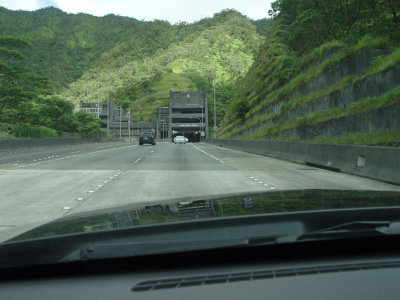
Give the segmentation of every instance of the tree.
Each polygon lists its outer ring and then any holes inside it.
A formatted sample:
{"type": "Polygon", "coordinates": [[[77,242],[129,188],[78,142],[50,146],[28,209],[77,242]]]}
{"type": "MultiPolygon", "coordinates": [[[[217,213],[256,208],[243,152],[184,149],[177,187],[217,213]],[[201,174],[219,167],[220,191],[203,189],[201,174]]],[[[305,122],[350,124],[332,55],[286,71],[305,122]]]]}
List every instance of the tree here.
{"type": "Polygon", "coordinates": [[[74,132],[78,130],[78,123],[73,114],[73,109],[74,105],[70,102],[52,95],[51,97],[39,97],[31,109],[29,124],[39,126],[45,126],[57,130],[61,132],[74,132]]]}
{"type": "Polygon", "coordinates": [[[87,112],[83,111],[79,111],[75,113],[75,118],[78,123],[78,131],[81,136],[81,137],[92,138],[104,136],[105,133],[101,130],[101,125],[103,124],[102,120],[99,119],[95,117],[91,114],[87,112]]]}
{"type": "Polygon", "coordinates": [[[49,92],[48,80],[42,76],[34,75],[30,74],[24,66],[24,61],[26,60],[26,56],[20,50],[30,46],[30,43],[21,37],[5,36],[0,36],[0,119],[6,110],[18,109],[20,106],[33,101],[41,94],[45,94],[49,92]]]}
{"type": "Polygon", "coordinates": [[[290,48],[299,52],[306,52],[328,41],[335,40],[339,40],[352,44],[356,43],[367,35],[373,37],[382,37],[393,42],[400,42],[400,2],[397,0],[304,0],[300,1],[296,0],[279,0],[272,3],[269,14],[275,18],[289,20],[289,36],[288,40],[290,48]]]}
{"type": "Polygon", "coordinates": [[[248,112],[249,112],[250,108],[248,101],[245,99],[241,99],[240,101],[236,103],[235,108],[237,118],[243,121],[245,120],[245,117],[248,112]]]}

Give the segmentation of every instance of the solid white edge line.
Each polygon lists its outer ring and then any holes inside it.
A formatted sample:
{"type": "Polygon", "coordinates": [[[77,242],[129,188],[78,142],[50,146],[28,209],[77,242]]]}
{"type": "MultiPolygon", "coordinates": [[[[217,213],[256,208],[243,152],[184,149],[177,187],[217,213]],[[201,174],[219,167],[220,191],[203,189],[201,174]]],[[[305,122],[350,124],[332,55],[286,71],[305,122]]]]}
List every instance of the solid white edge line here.
{"type": "Polygon", "coordinates": [[[207,155],[220,162],[220,163],[224,163],[224,162],[212,155],[201,149],[200,149],[196,146],[192,144],[190,144],[190,145],[198,150],[203,153],[207,155]]]}

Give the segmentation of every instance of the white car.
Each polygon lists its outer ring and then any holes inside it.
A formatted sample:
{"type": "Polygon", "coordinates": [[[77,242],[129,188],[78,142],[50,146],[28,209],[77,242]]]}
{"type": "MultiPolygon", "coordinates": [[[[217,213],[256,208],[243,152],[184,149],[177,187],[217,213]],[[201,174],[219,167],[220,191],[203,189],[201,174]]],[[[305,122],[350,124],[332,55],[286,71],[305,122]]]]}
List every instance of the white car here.
{"type": "Polygon", "coordinates": [[[186,140],[184,136],[176,136],[174,139],[175,144],[185,144],[186,142],[186,140]]]}

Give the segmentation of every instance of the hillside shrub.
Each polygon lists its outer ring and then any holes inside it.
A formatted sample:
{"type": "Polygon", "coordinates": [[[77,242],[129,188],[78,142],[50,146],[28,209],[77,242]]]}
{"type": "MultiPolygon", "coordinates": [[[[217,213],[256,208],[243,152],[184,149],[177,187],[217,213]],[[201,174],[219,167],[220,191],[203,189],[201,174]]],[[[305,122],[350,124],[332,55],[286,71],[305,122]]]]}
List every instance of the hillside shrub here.
{"type": "Polygon", "coordinates": [[[57,131],[44,126],[21,125],[15,125],[12,133],[18,138],[54,138],[58,137],[57,131]]]}

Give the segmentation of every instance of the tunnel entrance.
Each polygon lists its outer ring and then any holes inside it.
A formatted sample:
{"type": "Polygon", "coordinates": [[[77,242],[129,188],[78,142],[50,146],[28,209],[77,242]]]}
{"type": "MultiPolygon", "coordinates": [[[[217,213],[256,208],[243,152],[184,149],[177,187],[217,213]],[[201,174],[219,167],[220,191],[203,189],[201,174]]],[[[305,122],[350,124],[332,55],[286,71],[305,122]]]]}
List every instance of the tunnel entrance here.
{"type": "Polygon", "coordinates": [[[177,136],[183,136],[189,140],[186,142],[196,143],[201,141],[201,135],[199,131],[195,132],[197,131],[192,132],[190,131],[182,131],[177,133],[176,133],[172,135],[172,141],[174,141],[174,138],[177,136]]]}
{"type": "Polygon", "coordinates": [[[178,134],[186,137],[188,142],[196,143],[208,139],[209,134],[207,98],[206,91],[202,92],[189,91],[185,92],[174,92],[170,91],[170,107],[159,107],[159,114],[157,134],[158,138],[173,141],[178,134]]]}

